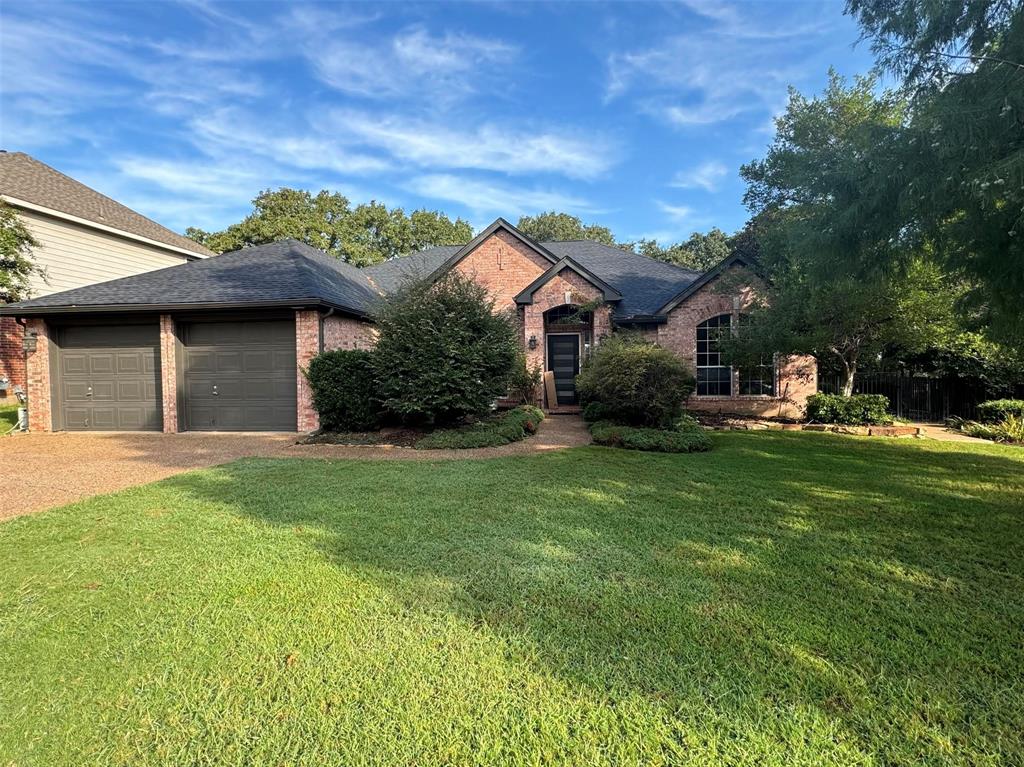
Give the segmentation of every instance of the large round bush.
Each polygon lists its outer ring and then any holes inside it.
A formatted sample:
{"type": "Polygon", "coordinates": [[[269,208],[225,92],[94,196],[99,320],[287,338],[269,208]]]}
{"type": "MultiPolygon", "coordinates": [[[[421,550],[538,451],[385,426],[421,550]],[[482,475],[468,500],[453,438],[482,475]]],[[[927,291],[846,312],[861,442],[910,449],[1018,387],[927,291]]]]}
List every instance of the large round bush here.
{"type": "Polygon", "coordinates": [[[676,422],[682,413],[685,400],[694,390],[695,380],[683,361],[669,350],[636,336],[615,335],[603,342],[584,365],[577,379],[577,389],[582,402],[592,411],[600,410],[601,417],[633,425],[666,428],[676,422]],[[592,407],[596,402],[600,408],[592,407]]]}
{"type": "Polygon", "coordinates": [[[319,415],[321,427],[324,431],[362,431],[374,429],[379,425],[381,414],[381,405],[378,395],[372,352],[360,350],[335,350],[321,353],[312,359],[306,374],[312,390],[314,406],[319,415]]]}
{"type": "Polygon", "coordinates": [[[379,393],[386,409],[407,422],[441,425],[454,422],[466,416],[487,414],[495,399],[506,393],[519,351],[515,319],[510,313],[497,313],[484,288],[453,271],[437,282],[422,281],[410,284],[383,302],[377,318],[379,333],[375,356],[379,393]]]}

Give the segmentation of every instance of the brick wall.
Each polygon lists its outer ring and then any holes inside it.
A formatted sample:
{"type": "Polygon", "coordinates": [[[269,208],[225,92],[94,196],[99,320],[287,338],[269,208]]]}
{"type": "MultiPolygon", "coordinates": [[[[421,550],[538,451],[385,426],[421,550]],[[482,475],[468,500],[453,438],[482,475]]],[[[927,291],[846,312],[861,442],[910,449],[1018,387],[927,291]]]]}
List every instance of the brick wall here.
{"type": "MultiPolygon", "coordinates": [[[[700,289],[670,313],[666,324],[658,326],[656,339],[659,344],[673,351],[689,363],[692,370],[696,371],[696,326],[703,321],[722,314],[738,315],[749,310],[755,300],[758,280],[743,269],[733,268],[723,276],[700,289]]],[[[728,397],[692,396],[686,404],[689,409],[706,411],[764,416],[800,418],[804,413],[807,397],[817,390],[816,364],[813,357],[779,358],[776,363],[777,397],[733,395],[728,397]]],[[[733,370],[732,392],[739,392],[739,372],[733,370]]]]}
{"type": "Polygon", "coordinates": [[[495,301],[497,309],[515,309],[514,297],[549,268],[552,264],[509,233],[499,230],[480,244],[456,265],[455,269],[484,287],[495,301]]]}
{"type": "Polygon", "coordinates": [[[378,332],[372,324],[349,317],[336,315],[332,315],[323,321],[323,348],[327,351],[339,349],[372,349],[376,344],[378,332]]]}
{"type": "Polygon", "coordinates": [[[0,377],[5,377],[9,379],[12,385],[25,386],[26,382],[26,376],[23,346],[23,327],[12,317],[0,317],[0,377]]]}
{"type": "Polygon", "coordinates": [[[313,406],[312,391],[304,373],[313,357],[320,351],[320,314],[314,310],[300,310],[295,313],[297,375],[296,376],[297,396],[297,430],[301,432],[313,431],[319,428],[319,417],[313,406]]]}
{"type": "Polygon", "coordinates": [[[29,415],[29,430],[36,432],[47,432],[52,431],[50,363],[50,342],[48,328],[43,319],[29,319],[26,325],[27,332],[36,334],[37,338],[36,350],[27,356],[27,388],[29,415]]]}
{"type": "Polygon", "coordinates": [[[175,324],[172,315],[161,315],[159,320],[160,330],[160,353],[163,432],[168,433],[174,433],[179,432],[177,406],[176,338],[175,324]]]}

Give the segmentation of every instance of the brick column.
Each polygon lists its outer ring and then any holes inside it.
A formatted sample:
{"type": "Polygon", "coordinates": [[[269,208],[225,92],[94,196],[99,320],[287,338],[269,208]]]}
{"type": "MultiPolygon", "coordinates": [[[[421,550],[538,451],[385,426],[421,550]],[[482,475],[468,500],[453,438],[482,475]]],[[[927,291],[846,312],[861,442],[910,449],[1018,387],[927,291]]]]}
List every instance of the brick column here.
{"type": "Polygon", "coordinates": [[[319,426],[318,415],[313,406],[312,391],[305,377],[305,371],[313,357],[319,353],[320,339],[320,325],[318,312],[313,310],[298,310],[295,318],[297,374],[297,428],[300,433],[316,430],[319,426]]]}
{"type": "Polygon", "coordinates": [[[24,387],[26,383],[26,376],[23,346],[23,328],[14,317],[0,317],[0,377],[6,377],[10,380],[11,384],[24,387]]]}
{"type": "Polygon", "coordinates": [[[179,432],[177,408],[176,338],[174,321],[171,315],[160,315],[160,348],[161,390],[163,425],[163,433],[174,433],[179,432]]]}
{"type": "Polygon", "coordinates": [[[28,398],[29,418],[29,430],[35,432],[48,432],[52,430],[50,362],[50,339],[47,325],[43,319],[29,319],[25,331],[30,334],[34,333],[37,338],[36,350],[28,355],[26,367],[27,379],[26,393],[28,398]]]}

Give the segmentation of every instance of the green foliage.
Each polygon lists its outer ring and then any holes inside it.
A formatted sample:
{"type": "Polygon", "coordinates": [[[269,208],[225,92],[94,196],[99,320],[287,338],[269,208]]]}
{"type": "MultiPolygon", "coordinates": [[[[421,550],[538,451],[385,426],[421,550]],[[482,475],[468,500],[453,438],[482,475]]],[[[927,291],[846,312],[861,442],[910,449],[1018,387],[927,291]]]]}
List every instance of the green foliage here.
{"type": "Polygon", "coordinates": [[[351,208],[348,199],[340,194],[322,190],[314,195],[304,190],[283,188],[261,192],[253,201],[254,211],[242,221],[220,232],[210,233],[194,228],[186,229],[186,235],[218,253],[293,237],[359,267],[407,254],[431,245],[463,244],[472,238],[472,227],[462,219],[452,220],[437,211],[417,210],[407,216],[401,208],[389,209],[381,203],[372,202],[351,208]]]}
{"type": "Polygon", "coordinates": [[[854,425],[888,425],[893,423],[893,417],[888,411],[889,399],[883,395],[860,394],[848,396],[818,393],[807,398],[807,416],[810,421],[831,424],[854,425]]]}
{"type": "Polygon", "coordinates": [[[45,280],[45,270],[36,264],[31,253],[32,247],[38,247],[38,243],[21,221],[15,210],[0,200],[0,303],[10,303],[24,300],[30,297],[30,279],[34,276],[40,276],[45,280]]]}
{"type": "Polygon", "coordinates": [[[970,436],[1000,442],[1024,444],[1024,414],[1010,413],[998,421],[981,423],[959,419],[952,419],[951,426],[970,436]]]}
{"type": "Polygon", "coordinates": [[[513,371],[509,378],[508,391],[509,396],[515,401],[522,404],[532,404],[537,401],[542,377],[542,371],[540,366],[536,364],[529,366],[525,353],[519,352],[513,371]]]}
{"type": "Polygon", "coordinates": [[[669,350],[630,334],[615,334],[600,344],[583,366],[577,381],[577,390],[583,404],[599,403],[605,407],[608,416],[624,423],[643,426],[663,427],[674,423],[681,415],[685,400],[694,391],[695,379],[683,361],[669,350]]]}
{"type": "Polygon", "coordinates": [[[416,449],[467,449],[497,446],[521,440],[535,433],[544,417],[543,411],[532,405],[524,405],[464,427],[434,431],[415,444],[416,449]]]}
{"type": "Polygon", "coordinates": [[[985,422],[996,422],[1001,421],[1011,416],[1015,416],[1019,418],[1024,418],[1024,400],[1006,399],[994,400],[984,402],[978,405],[977,410],[980,419],[985,422]]]}
{"type": "Polygon", "coordinates": [[[642,239],[633,244],[633,249],[642,255],[665,261],[687,268],[703,272],[712,268],[727,258],[732,252],[731,238],[716,227],[706,233],[694,232],[686,241],[663,248],[654,240],[642,239]]]}
{"type": "Polygon", "coordinates": [[[367,431],[377,428],[380,424],[382,408],[377,393],[378,389],[372,352],[361,350],[335,350],[321,353],[311,360],[306,375],[312,389],[314,406],[319,415],[322,431],[367,431]]]}
{"type": "Polygon", "coordinates": [[[610,407],[601,402],[593,401],[585,404],[582,409],[582,417],[586,423],[594,423],[599,421],[610,420],[614,418],[614,413],[610,407]]]}
{"type": "Polygon", "coordinates": [[[634,450],[673,453],[706,452],[713,446],[710,438],[702,428],[662,429],[627,426],[610,421],[600,421],[591,425],[590,429],[594,442],[600,445],[634,450]]]}
{"type": "Polygon", "coordinates": [[[375,353],[379,393],[385,408],[406,422],[429,424],[450,424],[466,416],[479,416],[487,413],[495,399],[506,393],[520,350],[515,319],[508,313],[497,313],[484,288],[456,272],[450,272],[435,284],[425,281],[413,282],[382,301],[377,320],[379,335],[375,353]]]}
{"type": "Polygon", "coordinates": [[[583,224],[579,218],[568,214],[551,211],[532,216],[521,216],[516,227],[528,236],[539,242],[567,240],[592,240],[609,245],[616,245],[615,238],[609,228],[595,224],[583,224]]]}

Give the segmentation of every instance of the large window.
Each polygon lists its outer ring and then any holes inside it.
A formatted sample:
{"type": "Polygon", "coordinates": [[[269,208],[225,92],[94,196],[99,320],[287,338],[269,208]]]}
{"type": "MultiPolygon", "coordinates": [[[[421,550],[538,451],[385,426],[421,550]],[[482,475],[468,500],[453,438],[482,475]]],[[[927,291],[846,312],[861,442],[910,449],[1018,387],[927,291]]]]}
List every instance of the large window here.
{"type": "Polygon", "coordinates": [[[704,396],[731,396],[732,368],[721,364],[721,357],[719,349],[719,339],[731,331],[731,315],[723,314],[704,321],[697,326],[696,344],[697,358],[697,394],[704,396]]]}
{"type": "MultiPolygon", "coordinates": [[[[775,396],[775,369],[774,360],[770,357],[762,357],[754,368],[741,368],[739,372],[739,395],[775,396]]],[[[744,328],[749,324],[749,316],[742,313],[739,317],[738,333],[742,333],[744,328]]]]}

